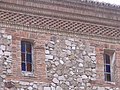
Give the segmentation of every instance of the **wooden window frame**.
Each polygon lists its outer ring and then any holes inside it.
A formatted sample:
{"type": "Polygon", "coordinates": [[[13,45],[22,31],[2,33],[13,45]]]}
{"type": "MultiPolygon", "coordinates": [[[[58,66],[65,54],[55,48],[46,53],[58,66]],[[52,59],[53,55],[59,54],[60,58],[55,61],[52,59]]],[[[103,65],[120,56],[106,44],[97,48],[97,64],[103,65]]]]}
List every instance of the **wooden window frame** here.
{"type": "Polygon", "coordinates": [[[29,41],[22,40],[21,42],[21,71],[24,72],[28,72],[32,73],[33,71],[33,43],[29,41]],[[31,48],[30,53],[28,53],[26,47],[27,49],[27,44],[31,45],[30,50],[31,48]],[[32,61],[28,62],[26,54],[30,54],[31,60],[32,61]],[[25,52],[22,52],[22,47],[23,49],[22,44],[23,43],[25,43],[25,52]],[[25,57],[25,61],[23,62],[22,59],[22,53],[25,53],[24,55],[25,55],[24,59],[25,57]],[[31,70],[28,70],[28,66],[27,65],[28,63],[31,64],[31,70]],[[23,63],[25,63],[25,70],[22,69],[23,68],[22,63],[23,63]]]}
{"type": "Polygon", "coordinates": [[[115,50],[113,50],[105,49],[104,52],[104,80],[108,82],[113,82],[114,80],[114,74],[113,76],[114,72],[113,74],[114,70],[113,70],[115,59],[115,50]],[[109,61],[110,59],[109,63],[105,63],[107,62],[106,59],[106,55],[109,56],[109,61]],[[107,66],[109,66],[110,72],[107,71],[108,68],[106,69],[107,66]],[[110,75],[110,79],[106,79],[109,78],[105,75],[110,75]]]}

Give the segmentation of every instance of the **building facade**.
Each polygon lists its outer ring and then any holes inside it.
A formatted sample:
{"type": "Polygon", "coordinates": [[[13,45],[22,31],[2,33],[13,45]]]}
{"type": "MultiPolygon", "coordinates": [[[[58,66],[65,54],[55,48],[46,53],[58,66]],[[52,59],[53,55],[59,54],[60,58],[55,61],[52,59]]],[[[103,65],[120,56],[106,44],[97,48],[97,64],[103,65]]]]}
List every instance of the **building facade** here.
{"type": "Polygon", "coordinates": [[[0,90],[120,90],[120,7],[118,6],[105,3],[100,3],[91,1],[77,0],[0,0],[0,90]]]}

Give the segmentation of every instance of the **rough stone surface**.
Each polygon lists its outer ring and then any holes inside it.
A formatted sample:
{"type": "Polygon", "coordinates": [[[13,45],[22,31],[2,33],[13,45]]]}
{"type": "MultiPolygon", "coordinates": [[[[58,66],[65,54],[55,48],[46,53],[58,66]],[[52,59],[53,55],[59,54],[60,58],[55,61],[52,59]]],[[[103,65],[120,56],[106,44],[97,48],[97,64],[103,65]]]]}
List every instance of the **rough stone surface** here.
{"type": "MultiPolygon", "coordinates": [[[[12,49],[13,51],[15,50],[18,52],[20,52],[16,50],[16,48],[11,49],[13,43],[12,40],[16,40],[15,36],[14,39],[11,35],[4,33],[0,33],[0,41],[1,39],[0,46],[0,90],[120,90],[119,87],[114,87],[114,82],[110,84],[112,85],[110,86],[104,86],[94,85],[95,82],[98,77],[97,76],[97,70],[96,66],[97,62],[96,47],[93,45],[92,47],[88,41],[79,38],[64,36],[59,36],[51,35],[51,37],[49,41],[44,44],[46,44],[45,47],[39,47],[38,45],[36,49],[35,47],[36,52],[38,52],[36,56],[39,61],[39,62],[36,63],[37,66],[38,63],[41,67],[42,64],[45,68],[41,68],[37,69],[41,71],[40,73],[37,73],[38,76],[42,74],[42,73],[46,73],[47,77],[47,79],[49,80],[44,80],[45,79],[41,76],[42,77],[38,80],[42,79],[45,81],[44,82],[40,82],[36,80],[34,80],[34,75],[30,75],[30,73],[24,73],[27,75],[22,77],[27,78],[27,80],[25,79],[21,79],[20,81],[18,77],[16,80],[14,78],[10,79],[11,76],[14,75],[13,69],[12,64],[13,66],[13,57],[18,57],[13,55],[12,54],[12,49]],[[42,52],[40,53],[39,50],[41,50],[41,48],[44,48],[42,52]],[[40,55],[42,53],[44,57],[41,58],[40,55]],[[46,61],[45,62],[41,60],[42,59],[46,61]],[[46,72],[43,72],[45,71],[46,69],[46,72]],[[43,69],[43,71],[42,70],[40,69],[43,69]]],[[[18,63],[14,64],[17,65],[18,65],[18,63]]],[[[19,78],[19,74],[17,74],[18,76],[19,78]]],[[[104,68],[100,69],[103,70],[103,69],[104,68]]],[[[44,76],[46,77],[45,75],[42,76],[44,76]]]]}
{"type": "MultiPolygon", "coordinates": [[[[95,49],[91,49],[91,52],[88,52],[87,49],[94,48],[88,45],[85,46],[84,43],[79,40],[79,41],[73,38],[65,37],[55,37],[57,38],[55,42],[54,40],[54,45],[51,47],[51,41],[53,42],[52,40],[47,44],[46,52],[49,52],[49,56],[54,56],[50,59],[53,59],[51,60],[46,61],[48,67],[51,67],[51,69],[48,69],[47,72],[49,76],[47,77],[51,77],[53,82],[56,85],[57,83],[57,87],[51,84],[50,88],[51,87],[57,88],[54,90],[75,90],[80,89],[79,86],[84,89],[86,86],[90,86],[92,85],[87,83],[92,79],[93,76],[91,75],[96,75],[96,71],[94,69],[97,67],[95,66],[94,65],[92,69],[92,64],[96,63],[95,49]],[[88,48],[80,49],[84,47],[90,47],[88,48]],[[52,52],[56,53],[55,56],[52,52]],[[52,50],[49,48],[55,48],[52,50]],[[89,71],[85,69],[90,69],[90,71],[89,71]],[[92,58],[92,59],[90,58],[91,56],[92,58]],[[59,41],[61,42],[56,42],[59,41]],[[90,63],[91,65],[89,65],[90,63]],[[89,54],[90,53],[92,54],[89,54]],[[76,86],[76,89],[75,88],[76,86]]],[[[48,59],[48,56],[45,58],[48,59]]],[[[95,76],[94,78],[96,78],[95,76]]]]}

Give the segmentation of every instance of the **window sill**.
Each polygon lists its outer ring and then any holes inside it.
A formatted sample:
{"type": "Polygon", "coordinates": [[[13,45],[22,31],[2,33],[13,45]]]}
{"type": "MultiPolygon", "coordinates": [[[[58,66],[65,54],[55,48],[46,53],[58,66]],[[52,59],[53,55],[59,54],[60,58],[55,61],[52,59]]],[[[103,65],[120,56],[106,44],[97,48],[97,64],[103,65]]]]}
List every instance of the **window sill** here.
{"type": "Polygon", "coordinates": [[[106,84],[110,84],[115,85],[116,83],[112,81],[105,81],[106,84]]]}
{"type": "Polygon", "coordinates": [[[34,77],[34,76],[33,72],[27,72],[23,71],[22,74],[23,76],[28,77],[34,77]]]}

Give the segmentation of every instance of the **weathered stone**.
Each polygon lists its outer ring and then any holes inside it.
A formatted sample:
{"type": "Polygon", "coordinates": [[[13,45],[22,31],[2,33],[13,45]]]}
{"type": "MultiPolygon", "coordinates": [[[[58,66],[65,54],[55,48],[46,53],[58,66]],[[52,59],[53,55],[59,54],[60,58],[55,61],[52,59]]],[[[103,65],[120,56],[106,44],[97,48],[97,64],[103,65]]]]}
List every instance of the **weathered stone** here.
{"type": "Polygon", "coordinates": [[[58,75],[59,74],[54,74],[54,78],[55,76],[57,79],[58,75]]]}
{"type": "Polygon", "coordinates": [[[71,48],[74,50],[77,48],[74,46],[71,48]]]}
{"type": "Polygon", "coordinates": [[[69,46],[71,46],[71,42],[69,40],[65,40],[65,44],[69,46]]]}
{"type": "Polygon", "coordinates": [[[80,62],[79,67],[83,67],[83,64],[81,63],[80,62]]]}
{"type": "Polygon", "coordinates": [[[59,62],[57,61],[55,61],[55,65],[58,66],[59,64],[59,62]]]}
{"type": "Polygon", "coordinates": [[[7,69],[7,73],[12,73],[11,69],[7,69]]]}
{"type": "Polygon", "coordinates": [[[103,87],[98,87],[98,90],[105,90],[105,88],[103,87]]]}
{"type": "Polygon", "coordinates": [[[6,75],[2,74],[1,76],[3,79],[6,78],[6,75]]]}
{"type": "Polygon", "coordinates": [[[86,75],[82,75],[82,79],[87,79],[88,77],[86,75]]]}
{"type": "Polygon", "coordinates": [[[64,63],[61,59],[60,62],[61,64],[65,64],[64,63]]]}
{"type": "Polygon", "coordinates": [[[57,85],[56,90],[64,90],[59,86],[58,87],[57,85]]]}
{"type": "Polygon", "coordinates": [[[49,87],[44,87],[44,90],[51,90],[51,88],[49,87]]]}
{"type": "Polygon", "coordinates": [[[82,78],[77,78],[77,82],[82,82],[82,78]]]}
{"type": "Polygon", "coordinates": [[[30,86],[29,85],[28,90],[32,90],[34,89],[30,86]]]}
{"type": "Polygon", "coordinates": [[[0,45],[1,50],[5,50],[6,48],[6,46],[4,45],[0,45]]]}
{"type": "Polygon", "coordinates": [[[50,51],[49,50],[45,50],[45,54],[50,54],[50,51]]]}
{"type": "Polygon", "coordinates": [[[29,82],[24,82],[20,81],[19,84],[24,85],[29,85],[29,82]]]}
{"type": "Polygon", "coordinates": [[[55,86],[54,88],[52,85],[51,90],[55,90],[55,86]]]}
{"type": "Polygon", "coordinates": [[[59,80],[57,78],[53,78],[53,82],[55,83],[59,83],[59,80]]]}
{"type": "Polygon", "coordinates": [[[49,59],[53,59],[53,55],[46,55],[46,58],[49,59]]]}
{"type": "Polygon", "coordinates": [[[63,76],[59,76],[58,79],[61,80],[65,80],[65,77],[63,76]]]}
{"type": "Polygon", "coordinates": [[[7,39],[11,40],[13,38],[11,37],[13,36],[9,35],[8,34],[7,39]]]}
{"type": "Polygon", "coordinates": [[[33,84],[33,88],[36,88],[37,90],[37,85],[35,84],[33,84]]]}

